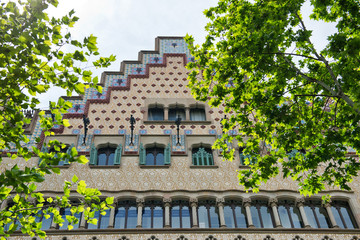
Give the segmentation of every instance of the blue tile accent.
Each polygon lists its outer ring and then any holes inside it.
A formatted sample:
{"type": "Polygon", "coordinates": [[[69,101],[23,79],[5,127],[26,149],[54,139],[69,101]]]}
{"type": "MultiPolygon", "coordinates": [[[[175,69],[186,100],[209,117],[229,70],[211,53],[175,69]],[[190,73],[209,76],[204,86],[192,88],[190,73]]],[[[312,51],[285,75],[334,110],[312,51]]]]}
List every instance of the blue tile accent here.
{"type": "Polygon", "coordinates": [[[171,135],[172,134],[172,130],[163,130],[163,133],[166,135],[171,135]]]}
{"type": "Polygon", "coordinates": [[[186,151],[185,144],[185,135],[180,135],[180,140],[179,138],[180,146],[177,146],[177,135],[173,135],[171,136],[172,140],[172,152],[184,152],[186,151]]]}
{"type": "Polygon", "coordinates": [[[126,130],[124,129],[120,129],[118,132],[119,135],[125,135],[126,134],[126,130]]]}
{"type": "Polygon", "coordinates": [[[137,134],[133,136],[133,144],[131,147],[130,142],[130,134],[127,134],[125,137],[125,147],[124,151],[127,152],[138,152],[139,139],[139,135],[137,135],[137,134]]]}
{"type": "Polygon", "coordinates": [[[209,134],[212,135],[216,135],[217,134],[216,130],[212,129],[210,131],[209,129],[209,134]]]}
{"type": "Polygon", "coordinates": [[[118,86],[125,87],[127,83],[127,79],[117,78],[118,79],[113,79],[112,86],[118,86]]]}
{"type": "Polygon", "coordinates": [[[145,73],[145,68],[143,67],[133,67],[131,70],[131,74],[139,75],[138,74],[144,75],[145,73]]]}
{"type": "Polygon", "coordinates": [[[72,134],[79,134],[80,133],[80,129],[73,129],[72,132],[72,134]]]}
{"type": "Polygon", "coordinates": [[[96,135],[100,135],[101,134],[101,130],[99,129],[94,129],[93,134],[96,135]]]}
{"type": "Polygon", "coordinates": [[[184,130],[185,135],[192,135],[192,130],[184,130]]]}
{"type": "Polygon", "coordinates": [[[78,139],[77,150],[78,151],[90,151],[90,147],[92,142],[93,135],[92,134],[88,134],[85,142],[85,147],[83,144],[84,134],[80,134],[78,139]]]}
{"type": "Polygon", "coordinates": [[[154,57],[150,57],[150,63],[158,63],[159,64],[163,62],[163,58],[162,57],[158,57],[156,56],[154,57]]]}
{"type": "Polygon", "coordinates": [[[141,135],[146,135],[147,134],[147,130],[140,130],[139,133],[141,135]]]}

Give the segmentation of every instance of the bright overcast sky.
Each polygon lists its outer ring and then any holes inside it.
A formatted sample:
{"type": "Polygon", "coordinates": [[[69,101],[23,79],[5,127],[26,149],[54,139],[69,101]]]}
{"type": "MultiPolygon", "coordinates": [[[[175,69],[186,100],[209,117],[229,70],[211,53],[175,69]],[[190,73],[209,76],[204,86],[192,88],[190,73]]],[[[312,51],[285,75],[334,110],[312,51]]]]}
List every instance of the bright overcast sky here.
{"type": "MultiPolygon", "coordinates": [[[[194,36],[197,43],[203,43],[206,34],[204,27],[208,21],[204,16],[203,11],[208,8],[217,4],[217,0],[105,0],[59,0],[59,7],[50,9],[50,15],[59,17],[64,15],[74,8],[75,14],[80,18],[75,27],[71,29],[72,35],[75,39],[82,39],[86,36],[92,34],[98,37],[98,45],[101,56],[116,55],[117,59],[109,68],[99,70],[93,69],[94,74],[100,78],[103,71],[118,71],[120,68],[120,63],[125,60],[137,60],[139,51],[144,50],[154,50],[155,46],[155,38],[158,36],[184,36],[188,33],[194,36]]],[[[322,48],[328,35],[332,33],[334,28],[330,28],[315,22],[311,22],[307,21],[310,10],[309,3],[306,3],[302,12],[308,29],[314,30],[312,39],[317,47],[322,48]]],[[[52,88],[49,92],[40,96],[41,103],[40,108],[47,109],[49,100],[55,101],[65,93],[58,89],[52,88]]]]}
{"type": "MultiPolygon", "coordinates": [[[[125,60],[137,60],[139,50],[154,50],[155,46],[155,38],[158,36],[184,36],[188,33],[194,36],[197,43],[203,42],[205,35],[204,27],[208,21],[204,16],[203,11],[208,8],[216,5],[217,0],[182,0],[178,1],[172,0],[59,0],[59,5],[56,9],[52,8],[49,13],[53,16],[59,17],[64,15],[73,9],[75,10],[75,15],[80,18],[72,30],[71,28],[72,36],[76,39],[82,39],[86,36],[92,34],[98,37],[98,45],[101,56],[108,56],[112,54],[116,55],[117,59],[109,68],[97,71],[93,68],[93,72],[100,78],[101,72],[105,71],[118,71],[120,68],[120,63],[125,60]]],[[[41,96],[41,109],[48,109],[48,100],[57,101],[57,98],[63,95],[59,90],[53,88],[48,93],[41,96]]]]}

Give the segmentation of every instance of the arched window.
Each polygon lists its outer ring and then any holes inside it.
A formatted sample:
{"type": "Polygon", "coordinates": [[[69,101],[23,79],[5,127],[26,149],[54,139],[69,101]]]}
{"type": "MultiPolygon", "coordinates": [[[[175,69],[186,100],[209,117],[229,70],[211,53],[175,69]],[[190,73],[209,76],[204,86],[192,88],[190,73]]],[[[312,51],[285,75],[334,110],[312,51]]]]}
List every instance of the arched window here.
{"type": "Polygon", "coordinates": [[[279,200],[278,203],[278,211],[281,223],[284,228],[302,228],[304,227],[299,209],[295,206],[295,202],[294,201],[284,200],[279,200]]]}
{"type": "Polygon", "coordinates": [[[137,211],[136,202],[132,200],[127,200],[123,201],[119,201],[116,208],[115,215],[114,228],[119,229],[132,229],[136,228],[137,224],[137,211]]]}
{"type": "Polygon", "coordinates": [[[101,215],[99,211],[96,211],[94,215],[94,218],[98,220],[96,225],[90,223],[86,223],[86,228],[89,229],[104,229],[108,228],[109,224],[110,214],[110,209],[107,209],[106,211],[105,209],[106,215],[101,215]]]}
{"type": "Polygon", "coordinates": [[[206,120],[205,109],[201,108],[197,108],[199,107],[190,109],[190,120],[193,121],[204,121],[206,120]]]}
{"type": "Polygon", "coordinates": [[[267,201],[259,200],[255,200],[253,201],[252,202],[252,206],[250,207],[253,223],[255,227],[260,228],[272,228],[274,227],[273,220],[273,216],[271,208],[268,206],[267,201]]]}
{"type": "Polygon", "coordinates": [[[205,200],[203,201],[199,201],[198,208],[198,219],[199,227],[202,228],[218,228],[220,227],[219,220],[218,208],[216,206],[215,201],[211,200],[205,200]]]}
{"type": "Polygon", "coordinates": [[[321,201],[311,200],[305,202],[305,204],[304,209],[309,223],[312,228],[328,228],[332,225],[331,224],[330,220],[325,208],[321,205],[321,201]]]}
{"type": "Polygon", "coordinates": [[[191,228],[192,223],[190,207],[189,206],[189,201],[178,200],[172,202],[171,213],[171,227],[174,228],[191,228]]]}
{"type": "Polygon", "coordinates": [[[100,166],[103,165],[114,165],[114,161],[116,148],[110,147],[105,147],[107,148],[102,148],[98,149],[98,164],[96,164],[100,166]]]}
{"type": "Polygon", "coordinates": [[[161,108],[157,106],[153,107],[152,107],[148,109],[148,120],[153,121],[159,121],[164,120],[164,112],[163,108],[161,108]]]}
{"type": "Polygon", "coordinates": [[[174,121],[179,117],[183,120],[185,120],[185,110],[182,108],[174,107],[176,108],[170,108],[168,114],[168,120],[174,121]]]}
{"type": "Polygon", "coordinates": [[[139,160],[140,165],[155,166],[157,166],[170,165],[171,159],[171,152],[170,143],[165,149],[163,146],[155,144],[145,148],[141,143],[140,146],[139,160]]]}
{"type": "Polygon", "coordinates": [[[145,206],[142,215],[142,227],[145,228],[163,228],[164,224],[164,213],[162,201],[154,200],[148,200],[150,201],[145,201],[145,206]]]}
{"type": "Polygon", "coordinates": [[[101,147],[98,150],[93,143],[90,152],[90,160],[89,164],[92,165],[105,166],[120,165],[120,163],[122,152],[122,146],[120,143],[116,148],[108,144],[107,146],[101,147]]]}
{"type": "Polygon", "coordinates": [[[212,156],[212,151],[210,148],[204,147],[201,147],[197,148],[193,148],[192,151],[192,164],[195,166],[207,166],[214,165],[213,154],[212,156]]]}
{"type": "Polygon", "coordinates": [[[245,208],[242,206],[242,202],[240,201],[232,200],[228,200],[225,202],[224,211],[225,223],[228,228],[247,228],[247,224],[245,208]]]}
{"type": "Polygon", "coordinates": [[[354,217],[350,209],[349,204],[345,201],[341,201],[335,200],[331,202],[332,207],[331,205],[332,212],[335,218],[336,222],[340,228],[344,228],[351,229],[358,228],[354,217]]]}
{"type": "MultiPolygon", "coordinates": [[[[64,221],[62,226],[58,225],[57,224],[57,229],[63,230],[67,230],[68,228],[69,223],[67,219],[66,220],[66,216],[70,216],[72,215],[71,210],[71,208],[69,207],[67,208],[61,208],[60,210],[60,214],[62,218],[64,221]]],[[[82,213],[74,213],[73,216],[75,216],[77,220],[77,222],[72,224],[73,228],[74,229],[78,229],[80,224],[80,220],[82,215],[82,213]]],[[[70,204],[75,205],[79,202],[75,202],[75,201],[70,204]]]]}

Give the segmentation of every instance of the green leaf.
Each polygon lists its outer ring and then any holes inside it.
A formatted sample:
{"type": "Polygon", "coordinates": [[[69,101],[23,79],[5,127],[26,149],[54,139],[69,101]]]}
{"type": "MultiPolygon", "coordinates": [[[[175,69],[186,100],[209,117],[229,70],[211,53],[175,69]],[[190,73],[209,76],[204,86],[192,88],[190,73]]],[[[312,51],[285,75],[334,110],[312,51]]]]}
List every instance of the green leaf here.
{"type": "Polygon", "coordinates": [[[75,183],[79,180],[77,176],[75,174],[72,179],[72,182],[75,183]]]}
{"type": "Polygon", "coordinates": [[[89,160],[83,155],[80,155],[77,160],[77,162],[82,163],[80,164],[84,164],[88,163],[89,160]]]}

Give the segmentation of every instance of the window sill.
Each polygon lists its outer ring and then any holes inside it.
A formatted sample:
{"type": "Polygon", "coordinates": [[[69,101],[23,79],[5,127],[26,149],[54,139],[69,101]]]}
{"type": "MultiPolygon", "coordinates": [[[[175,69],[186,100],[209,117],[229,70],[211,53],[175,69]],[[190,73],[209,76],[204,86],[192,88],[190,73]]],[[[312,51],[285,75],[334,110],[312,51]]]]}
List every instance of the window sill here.
{"type": "Polygon", "coordinates": [[[157,168],[161,169],[165,169],[170,168],[170,165],[140,165],[139,164],[140,168],[149,169],[157,169],[157,168]]]}
{"type": "Polygon", "coordinates": [[[62,169],[68,169],[70,167],[70,163],[69,165],[63,165],[57,166],[59,165],[54,165],[51,167],[62,169]]]}
{"type": "Polygon", "coordinates": [[[239,168],[244,169],[250,169],[250,166],[244,165],[240,165],[239,168]]]}
{"type": "Polygon", "coordinates": [[[116,169],[120,167],[120,165],[89,165],[90,168],[99,169],[116,169]]]}
{"type": "MultiPolygon", "coordinates": [[[[144,124],[175,124],[175,121],[171,120],[144,120],[144,124]]],[[[195,124],[210,125],[211,123],[211,121],[195,121],[187,120],[183,120],[182,119],[181,124],[195,124]]]]}
{"type": "Polygon", "coordinates": [[[196,165],[191,165],[190,168],[197,169],[216,169],[219,167],[216,165],[212,165],[208,166],[204,165],[205,166],[198,165],[200,166],[196,165]]]}

